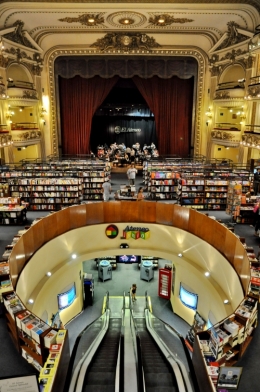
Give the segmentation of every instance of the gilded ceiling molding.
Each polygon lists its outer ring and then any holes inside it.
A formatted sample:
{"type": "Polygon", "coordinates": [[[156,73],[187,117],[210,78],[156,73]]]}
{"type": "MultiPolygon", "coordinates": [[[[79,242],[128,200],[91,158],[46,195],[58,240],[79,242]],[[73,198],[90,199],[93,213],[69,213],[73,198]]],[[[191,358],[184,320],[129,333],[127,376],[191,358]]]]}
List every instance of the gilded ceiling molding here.
{"type": "Polygon", "coordinates": [[[238,43],[240,43],[246,40],[248,40],[248,36],[242,35],[244,34],[239,33],[237,29],[240,27],[238,24],[233,21],[231,21],[227,23],[228,28],[227,33],[227,37],[221,44],[217,49],[218,50],[224,49],[230,46],[232,46],[238,43]]]}
{"type": "Polygon", "coordinates": [[[66,17],[58,20],[62,22],[73,23],[80,23],[81,25],[88,26],[96,26],[104,23],[104,16],[103,18],[104,13],[99,14],[97,13],[92,13],[94,14],[86,13],[88,14],[83,14],[77,17],[66,17]]]}
{"type": "MultiPolygon", "coordinates": [[[[237,4],[237,5],[241,4],[246,5],[244,4],[250,5],[256,9],[260,12],[260,5],[258,0],[182,0],[182,4],[237,4]]],[[[91,3],[96,3],[96,0],[45,0],[45,3],[61,4],[86,3],[86,4],[91,3]]],[[[138,3],[152,4],[156,3],[157,4],[180,4],[180,0],[135,0],[135,3],[140,4],[138,3]]],[[[117,0],[117,4],[133,3],[133,0],[117,0]]],[[[99,3],[105,3],[109,4],[111,3],[115,4],[115,0],[99,0],[99,3]]],[[[37,1],[33,0],[20,0],[19,3],[33,3],[37,4],[37,1]]],[[[8,0],[9,3],[16,2],[18,0],[8,0]]],[[[39,4],[43,1],[38,0],[39,4]]]]}
{"type": "Polygon", "coordinates": [[[168,14],[158,14],[153,13],[151,17],[149,18],[149,22],[151,25],[160,26],[168,26],[174,23],[178,23],[182,24],[195,21],[193,19],[183,18],[174,18],[174,15],[168,13],[168,14]]]}
{"type": "MultiPolygon", "coordinates": [[[[160,59],[161,56],[166,56],[170,59],[176,57],[191,57],[197,60],[198,70],[196,79],[197,83],[196,104],[196,111],[194,127],[194,154],[196,155],[200,154],[201,129],[201,122],[203,98],[205,70],[206,66],[206,58],[205,54],[200,52],[199,50],[183,48],[184,49],[162,49],[150,50],[148,54],[146,51],[135,51],[135,55],[140,55],[140,57],[145,59],[148,55],[160,59]]],[[[86,56],[90,58],[93,56],[102,55],[101,52],[93,49],[82,50],[54,49],[46,53],[46,57],[48,72],[48,80],[50,99],[50,133],[52,149],[52,155],[59,157],[59,140],[58,131],[59,133],[58,125],[59,121],[56,104],[58,98],[56,94],[55,84],[56,78],[54,66],[55,66],[55,60],[62,56],[86,56]]],[[[109,55],[115,56],[115,61],[117,56],[121,54],[116,50],[112,50],[109,55]]],[[[104,55],[104,62],[108,56],[104,55]]],[[[131,55],[125,58],[131,59],[131,55]]],[[[122,50],[121,55],[125,54],[122,50]]],[[[103,60],[101,56],[99,60],[103,60]]]]}
{"type": "Polygon", "coordinates": [[[110,24],[111,26],[121,28],[125,28],[130,26],[133,27],[139,27],[145,23],[146,21],[147,23],[147,18],[143,14],[132,11],[120,11],[118,12],[112,13],[107,17],[106,22],[110,24]]]}
{"type": "Polygon", "coordinates": [[[18,20],[14,23],[13,23],[12,27],[16,27],[14,31],[4,35],[5,38],[11,41],[22,45],[33,49],[35,50],[35,48],[27,38],[25,35],[26,34],[26,30],[23,29],[25,23],[20,20],[18,20]]]}
{"type": "Polygon", "coordinates": [[[148,35],[140,33],[107,33],[104,37],[99,39],[94,43],[89,46],[95,48],[103,52],[107,52],[110,50],[118,50],[129,53],[130,51],[137,50],[145,50],[149,51],[151,49],[155,48],[159,48],[161,45],[158,44],[153,37],[149,37],[148,35]]]}

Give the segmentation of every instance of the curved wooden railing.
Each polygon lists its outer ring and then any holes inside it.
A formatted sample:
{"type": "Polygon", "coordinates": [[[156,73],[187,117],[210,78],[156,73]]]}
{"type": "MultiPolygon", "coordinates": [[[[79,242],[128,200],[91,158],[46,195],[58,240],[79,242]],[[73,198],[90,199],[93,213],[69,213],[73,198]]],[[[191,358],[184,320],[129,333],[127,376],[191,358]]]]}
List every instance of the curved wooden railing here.
{"type": "Polygon", "coordinates": [[[233,267],[239,276],[244,293],[247,293],[250,279],[250,267],[245,248],[236,236],[223,225],[216,221],[194,210],[174,204],[168,204],[161,202],[156,202],[144,201],[140,203],[136,203],[131,201],[112,201],[108,203],[99,202],[73,206],[52,214],[39,221],[36,225],[31,226],[24,234],[15,246],[12,252],[9,260],[10,264],[10,271],[13,287],[16,288],[17,281],[22,270],[26,264],[37,250],[47,242],[68,231],[89,225],[93,225],[105,223],[133,222],[154,223],[172,226],[187,231],[205,241],[218,250],[229,262],[233,267]]]}

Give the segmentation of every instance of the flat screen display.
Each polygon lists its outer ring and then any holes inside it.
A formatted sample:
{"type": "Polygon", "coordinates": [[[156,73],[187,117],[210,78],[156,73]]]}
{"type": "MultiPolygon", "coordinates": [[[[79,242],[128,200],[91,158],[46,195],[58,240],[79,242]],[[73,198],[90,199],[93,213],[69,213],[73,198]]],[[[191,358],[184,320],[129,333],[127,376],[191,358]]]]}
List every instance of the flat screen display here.
{"type": "Polygon", "coordinates": [[[184,287],[182,283],[181,282],[180,287],[179,296],[182,303],[187,307],[193,310],[195,310],[197,309],[198,299],[198,295],[188,290],[184,287]]]}
{"type": "Polygon", "coordinates": [[[116,259],[117,263],[124,263],[128,264],[135,263],[140,263],[141,261],[141,256],[131,255],[119,255],[121,256],[116,256],[116,259]]]}
{"type": "Polygon", "coordinates": [[[66,308],[71,305],[76,297],[76,290],[75,283],[73,283],[72,286],[62,293],[58,294],[58,309],[61,310],[66,308]]]}

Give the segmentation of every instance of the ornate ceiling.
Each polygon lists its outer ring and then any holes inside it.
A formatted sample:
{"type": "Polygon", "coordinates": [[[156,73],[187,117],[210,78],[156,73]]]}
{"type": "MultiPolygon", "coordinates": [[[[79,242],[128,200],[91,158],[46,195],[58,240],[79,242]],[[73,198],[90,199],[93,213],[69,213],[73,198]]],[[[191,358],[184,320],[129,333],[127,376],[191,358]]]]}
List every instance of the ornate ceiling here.
{"type": "MultiPolygon", "coordinates": [[[[53,1],[35,2],[30,0],[17,2],[10,1],[0,2],[0,30],[7,30],[19,21],[23,22],[24,30],[28,32],[31,37],[45,52],[53,47],[61,47],[70,46],[87,47],[104,37],[106,33],[125,32],[136,32],[145,34],[162,46],[167,47],[198,47],[207,53],[211,48],[215,46],[224,34],[229,32],[230,24],[236,27],[240,38],[248,38],[244,32],[248,32],[252,37],[259,22],[260,2],[256,0],[204,0],[184,1],[178,2],[174,0],[168,1],[119,1],[115,2],[109,1],[53,1]]],[[[230,38],[229,33],[223,44],[227,43],[230,38]]]]}

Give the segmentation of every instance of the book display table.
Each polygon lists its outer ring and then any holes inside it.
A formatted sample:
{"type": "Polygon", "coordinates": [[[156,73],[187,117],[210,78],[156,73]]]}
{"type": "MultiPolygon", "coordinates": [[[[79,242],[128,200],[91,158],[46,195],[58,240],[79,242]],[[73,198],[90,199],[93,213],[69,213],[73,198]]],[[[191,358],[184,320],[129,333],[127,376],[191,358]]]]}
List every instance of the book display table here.
{"type": "Polygon", "coordinates": [[[12,207],[4,206],[0,206],[0,224],[4,225],[17,224],[23,224],[26,220],[26,214],[27,210],[25,206],[18,206],[12,207]]]}

